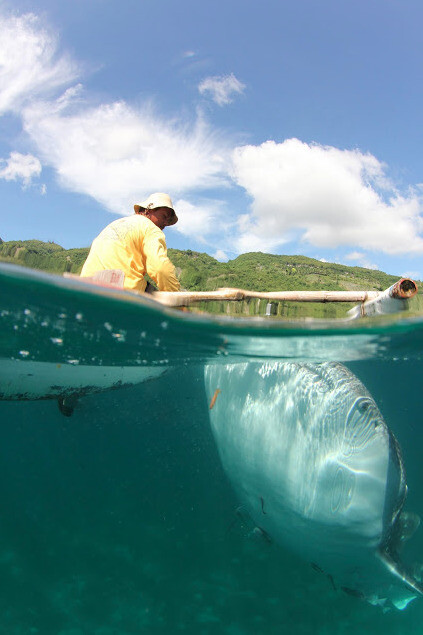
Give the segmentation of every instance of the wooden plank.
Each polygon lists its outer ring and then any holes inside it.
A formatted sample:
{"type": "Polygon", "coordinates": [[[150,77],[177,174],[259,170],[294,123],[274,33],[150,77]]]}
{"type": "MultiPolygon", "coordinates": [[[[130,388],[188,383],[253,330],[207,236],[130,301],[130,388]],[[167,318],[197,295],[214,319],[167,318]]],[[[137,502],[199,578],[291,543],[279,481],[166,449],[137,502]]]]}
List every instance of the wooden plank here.
{"type": "Polygon", "coordinates": [[[195,302],[210,301],[238,301],[252,299],[262,299],[271,302],[285,301],[308,302],[365,302],[376,298],[381,294],[376,291],[295,291],[261,292],[230,288],[223,288],[216,291],[204,292],[153,292],[152,297],[163,305],[175,307],[180,306],[187,306],[195,302]]]}

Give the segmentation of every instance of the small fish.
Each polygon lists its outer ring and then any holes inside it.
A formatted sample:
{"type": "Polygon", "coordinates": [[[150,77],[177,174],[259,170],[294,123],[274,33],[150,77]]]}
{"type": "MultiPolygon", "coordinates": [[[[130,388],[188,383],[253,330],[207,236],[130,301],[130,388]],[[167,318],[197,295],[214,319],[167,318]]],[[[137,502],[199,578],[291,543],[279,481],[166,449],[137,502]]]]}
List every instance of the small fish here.
{"type": "Polygon", "coordinates": [[[358,590],[347,587],[342,586],[341,589],[344,593],[353,597],[356,597],[360,599],[364,599],[364,594],[358,590]]]}
{"type": "Polygon", "coordinates": [[[323,568],[322,570],[316,563],[312,562],[311,563],[311,567],[317,572],[324,574],[323,568]]]}
{"type": "Polygon", "coordinates": [[[210,403],[209,407],[210,411],[214,406],[216,402],[217,397],[218,395],[221,391],[220,389],[216,389],[210,403]]]}
{"type": "Polygon", "coordinates": [[[327,576],[330,582],[332,587],[335,591],[337,590],[336,586],[334,582],[334,580],[331,574],[327,574],[327,576]]]}
{"type": "Polygon", "coordinates": [[[264,501],[263,497],[260,497],[261,505],[262,513],[264,514],[268,513],[264,510],[264,501]]]}
{"type": "Polygon", "coordinates": [[[252,536],[257,537],[264,540],[267,544],[272,544],[272,540],[270,536],[265,530],[260,527],[255,527],[252,532],[252,536]]]}

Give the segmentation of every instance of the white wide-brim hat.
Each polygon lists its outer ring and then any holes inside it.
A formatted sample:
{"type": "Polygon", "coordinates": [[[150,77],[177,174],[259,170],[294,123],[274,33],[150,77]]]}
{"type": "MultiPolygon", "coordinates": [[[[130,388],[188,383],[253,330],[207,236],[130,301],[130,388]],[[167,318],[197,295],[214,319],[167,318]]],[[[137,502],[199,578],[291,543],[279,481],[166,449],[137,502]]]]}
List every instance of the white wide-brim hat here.
{"type": "Polygon", "coordinates": [[[145,201],[139,204],[134,204],[134,209],[136,213],[139,213],[140,209],[154,209],[158,208],[163,207],[169,208],[172,212],[172,216],[168,224],[169,226],[174,224],[179,220],[173,208],[173,204],[168,194],[162,193],[154,193],[149,196],[145,201]]]}

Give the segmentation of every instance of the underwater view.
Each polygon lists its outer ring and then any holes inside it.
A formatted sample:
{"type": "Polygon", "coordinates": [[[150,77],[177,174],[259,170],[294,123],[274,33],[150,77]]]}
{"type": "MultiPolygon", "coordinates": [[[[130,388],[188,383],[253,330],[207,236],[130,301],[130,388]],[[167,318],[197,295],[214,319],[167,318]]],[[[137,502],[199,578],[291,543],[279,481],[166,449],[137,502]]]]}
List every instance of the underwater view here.
{"type": "Polygon", "coordinates": [[[246,634],[421,633],[423,617],[423,528],[418,526],[423,513],[423,432],[422,425],[423,321],[418,297],[408,313],[355,320],[280,320],[269,317],[231,317],[165,309],[146,298],[4,265],[0,269],[0,467],[2,471],[0,503],[0,632],[14,634],[111,635],[139,633],[246,634]]]}

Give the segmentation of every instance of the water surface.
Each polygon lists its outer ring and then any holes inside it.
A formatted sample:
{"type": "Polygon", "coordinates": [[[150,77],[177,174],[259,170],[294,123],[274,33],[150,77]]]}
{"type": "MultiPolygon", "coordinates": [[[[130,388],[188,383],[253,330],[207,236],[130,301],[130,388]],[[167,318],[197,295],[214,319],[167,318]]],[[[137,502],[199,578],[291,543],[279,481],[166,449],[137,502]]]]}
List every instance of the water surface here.
{"type": "MultiPolygon", "coordinates": [[[[409,490],[406,508],[423,516],[422,408],[423,324],[418,314],[358,323],[246,321],[160,311],[154,306],[108,292],[89,293],[74,283],[58,283],[36,273],[30,278],[6,267],[0,274],[0,357],[22,362],[41,361],[54,364],[157,367],[166,371],[153,381],[80,397],[71,418],[60,414],[56,399],[35,401],[0,401],[0,567],[0,632],[14,634],[107,635],[141,633],[246,634],[299,633],[420,633],[423,619],[423,600],[415,600],[405,611],[387,613],[342,593],[298,555],[256,539],[251,527],[239,520],[235,512],[239,504],[223,471],[209,426],[209,409],[203,383],[203,363],[271,359],[284,359],[320,362],[328,359],[345,363],[367,387],[402,446],[409,490]]],[[[421,527],[409,544],[408,558],[423,561],[423,531],[421,527]]]]}

